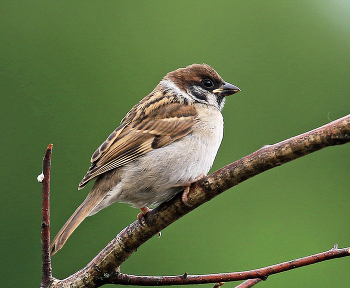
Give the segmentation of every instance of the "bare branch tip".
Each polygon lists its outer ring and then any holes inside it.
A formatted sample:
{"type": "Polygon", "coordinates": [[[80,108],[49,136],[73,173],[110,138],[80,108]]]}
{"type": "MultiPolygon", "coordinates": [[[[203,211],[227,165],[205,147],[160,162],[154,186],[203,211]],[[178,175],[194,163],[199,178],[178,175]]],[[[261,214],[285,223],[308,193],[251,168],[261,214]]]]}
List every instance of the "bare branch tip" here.
{"type": "Polygon", "coordinates": [[[216,283],[213,287],[214,288],[220,288],[223,284],[224,286],[225,282],[220,282],[216,283]]]}
{"type": "Polygon", "coordinates": [[[249,279],[245,281],[239,285],[234,288],[249,288],[253,286],[254,286],[261,281],[265,281],[267,278],[266,276],[266,279],[259,278],[249,279]]]}

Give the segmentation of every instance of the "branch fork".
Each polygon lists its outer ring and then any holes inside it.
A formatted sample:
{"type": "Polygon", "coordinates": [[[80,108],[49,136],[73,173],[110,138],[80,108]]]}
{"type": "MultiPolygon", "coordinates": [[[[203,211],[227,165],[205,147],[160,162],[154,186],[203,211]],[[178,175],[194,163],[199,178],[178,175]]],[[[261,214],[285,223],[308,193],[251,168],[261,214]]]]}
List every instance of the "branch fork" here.
{"type": "Polygon", "coordinates": [[[179,194],[169,201],[162,204],[148,213],[145,221],[141,226],[138,220],[132,223],[120,232],[86,267],[63,280],[59,280],[52,277],[50,250],[49,193],[52,143],[47,149],[43,162],[43,206],[42,235],[43,263],[41,287],[99,287],[108,283],[130,285],[150,286],[200,284],[205,283],[217,283],[214,287],[218,288],[228,281],[247,280],[236,287],[251,287],[262,280],[266,280],[269,275],[330,259],[350,256],[350,247],[341,249],[335,245],[331,250],[306,257],[255,270],[239,272],[204,275],[191,275],[185,274],[177,276],[135,276],[119,273],[119,267],[141,245],[176,220],[228,189],[260,173],[326,147],[345,144],[350,142],[350,115],[346,116],[321,127],[273,145],[267,145],[255,152],[235,162],[230,164],[192,184],[188,193],[186,202],[190,205],[184,204],[179,194]]]}

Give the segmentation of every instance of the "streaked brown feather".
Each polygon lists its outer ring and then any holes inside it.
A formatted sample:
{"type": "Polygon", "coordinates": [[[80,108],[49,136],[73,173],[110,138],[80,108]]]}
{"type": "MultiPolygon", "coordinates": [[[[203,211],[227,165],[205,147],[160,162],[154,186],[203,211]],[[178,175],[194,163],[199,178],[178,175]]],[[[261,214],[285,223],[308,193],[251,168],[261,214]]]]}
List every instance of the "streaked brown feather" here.
{"type": "Polygon", "coordinates": [[[125,125],[121,125],[115,129],[109,136],[100,146],[94,153],[91,158],[91,161],[92,163],[96,161],[100,156],[103,153],[113,144],[113,140],[117,138],[120,133],[122,132],[125,127],[125,125]]]}
{"type": "MultiPolygon", "coordinates": [[[[144,113],[144,117],[140,118],[136,116],[141,114],[136,112],[134,115],[137,120],[123,120],[123,124],[117,128],[95,152],[91,159],[92,165],[79,185],[79,189],[83,188],[90,180],[101,174],[129,163],[137,158],[154,149],[160,148],[186,135],[192,131],[192,127],[196,122],[197,113],[193,105],[184,105],[180,103],[173,103],[165,102],[161,99],[164,104],[157,109],[144,113]]],[[[146,102],[143,107],[148,107],[146,102]]]]}

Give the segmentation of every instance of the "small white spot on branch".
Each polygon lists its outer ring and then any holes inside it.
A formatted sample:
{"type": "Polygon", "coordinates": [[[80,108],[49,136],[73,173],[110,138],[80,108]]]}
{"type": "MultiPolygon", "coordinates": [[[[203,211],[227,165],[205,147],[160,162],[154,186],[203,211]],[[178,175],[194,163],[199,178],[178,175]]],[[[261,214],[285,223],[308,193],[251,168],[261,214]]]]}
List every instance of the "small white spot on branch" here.
{"type": "Polygon", "coordinates": [[[41,174],[37,176],[37,181],[41,183],[42,183],[42,182],[44,178],[44,176],[43,171],[41,174]]]}

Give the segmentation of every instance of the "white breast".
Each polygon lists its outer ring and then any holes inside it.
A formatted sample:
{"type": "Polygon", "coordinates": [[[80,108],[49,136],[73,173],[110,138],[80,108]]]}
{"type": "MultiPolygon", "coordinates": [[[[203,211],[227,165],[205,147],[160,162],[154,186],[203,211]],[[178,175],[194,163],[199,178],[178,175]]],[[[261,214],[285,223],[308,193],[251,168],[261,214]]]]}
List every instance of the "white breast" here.
{"type": "Polygon", "coordinates": [[[221,112],[212,106],[201,105],[201,109],[198,109],[198,113],[199,123],[195,126],[191,135],[188,135],[184,142],[186,147],[190,147],[192,151],[188,156],[192,161],[188,161],[191,168],[189,172],[193,180],[201,174],[207,174],[212,166],[223,137],[223,118],[221,112]]]}

